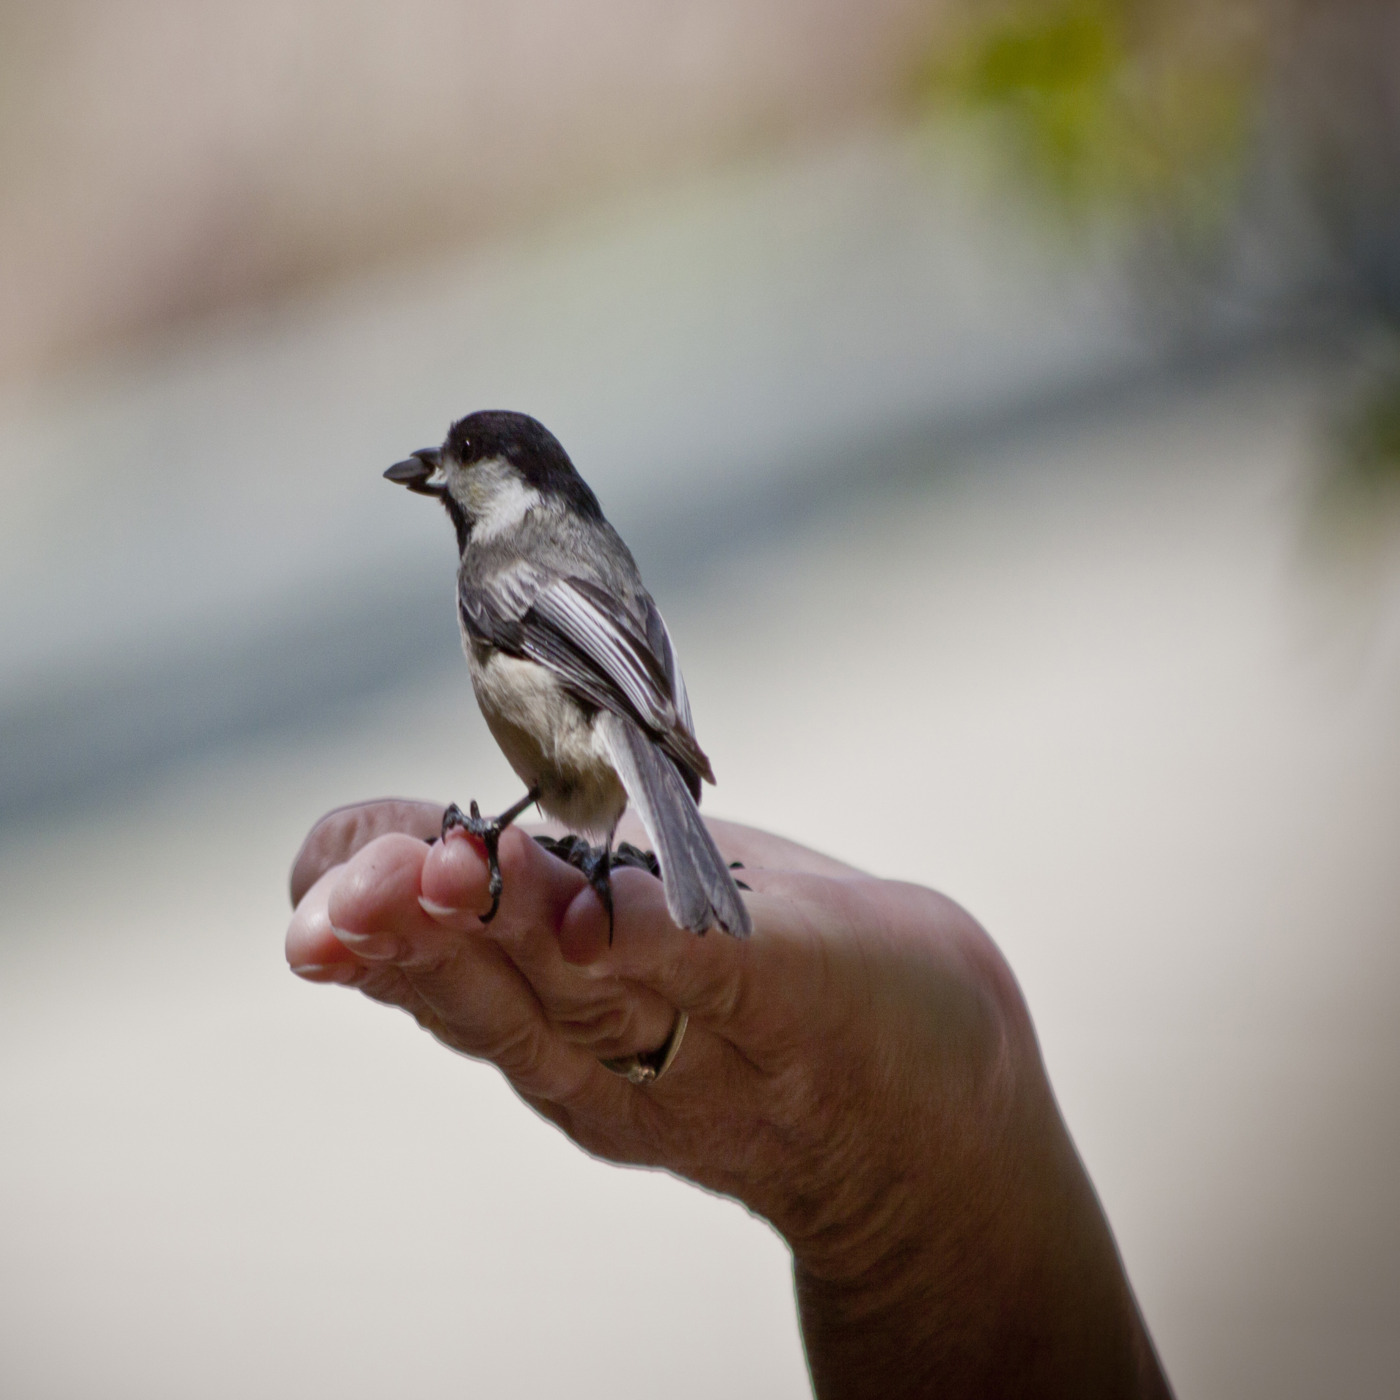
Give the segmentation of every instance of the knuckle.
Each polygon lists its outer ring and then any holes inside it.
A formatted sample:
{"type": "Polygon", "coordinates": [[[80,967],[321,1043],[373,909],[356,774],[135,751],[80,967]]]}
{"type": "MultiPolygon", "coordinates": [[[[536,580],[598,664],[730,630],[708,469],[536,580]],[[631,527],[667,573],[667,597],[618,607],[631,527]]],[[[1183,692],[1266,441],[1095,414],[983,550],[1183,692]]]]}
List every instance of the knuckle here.
{"type": "Polygon", "coordinates": [[[629,1042],[636,1020],[635,1010],[631,1005],[614,1003],[558,1018],[556,1024],[563,1035],[574,1044],[591,1047],[608,1044],[624,1044],[629,1042]]]}
{"type": "Polygon", "coordinates": [[[724,1022],[731,1022],[738,1018],[743,1001],[744,981],[736,967],[724,973],[712,984],[710,998],[715,1017],[724,1022]]]}
{"type": "Polygon", "coordinates": [[[544,1029],[537,1021],[527,1020],[516,1025],[510,1031],[498,1038],[483,1052],[485,1057],[494,1063],[513,1080],[533,1081],[539,1078],[544,1067],[546,1051],[544,1029]]]}
{"type": "MultiPolygon", "coordinates": [[[[740,967],[725,957],[726,949],[715,953],[700,949],[686,949],[677,955],[672,970],[675,985],[682,993],[687,1003],[716,1023],[730,1023],[738,1017],[743,1003],[744,981],[740,967]]],[[[719,938],[728,936],[715,932],[705,936],[719,938]]]]}

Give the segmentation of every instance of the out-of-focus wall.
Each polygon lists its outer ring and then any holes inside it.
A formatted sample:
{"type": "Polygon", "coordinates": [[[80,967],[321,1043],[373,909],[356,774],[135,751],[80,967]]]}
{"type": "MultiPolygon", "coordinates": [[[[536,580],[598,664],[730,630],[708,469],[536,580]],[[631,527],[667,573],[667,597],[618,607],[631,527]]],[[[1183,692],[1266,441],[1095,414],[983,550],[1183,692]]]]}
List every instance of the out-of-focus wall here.
{"type": "Polygon", "coordinates": [[[0,376],[32,369],[104,341],[340,274],[352,267],[446,246],[623,188],[641,177],[713,161],[759,144],[838,125],[896,87],[926,39],[940,0],[712,0],[673,6],[646,0],[398,0],[186,0],[4,0],[0,5],[0,376]]]}

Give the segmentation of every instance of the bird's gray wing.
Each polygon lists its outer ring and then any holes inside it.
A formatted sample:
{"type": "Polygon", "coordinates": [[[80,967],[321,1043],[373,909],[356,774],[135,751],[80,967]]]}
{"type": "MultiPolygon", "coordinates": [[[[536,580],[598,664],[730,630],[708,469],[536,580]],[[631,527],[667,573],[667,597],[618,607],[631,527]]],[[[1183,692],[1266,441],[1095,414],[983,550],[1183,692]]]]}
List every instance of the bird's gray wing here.
{"type": "Polygon", "coordinates": [[[644,596],[645,619],[648,642],[654,655],[660,660],[669,681],[678,718],[682,727],[690,734],[694,735],[694,725],[687,693],[677,654],[666,624],[650,596],[644,596]]]}
{"type": "Polygon", "coordinates": [[[676,925],[700,933],[716,925],[736,937],[745,938],[753,931],[750,916],[726,863],[686,789],[681,773],[631,718],[613,711],[600,715],[598,724],[614,765],[640,817],[660,863],[668,911],[676,925]]]}
{"type": "Polygon", "coordinates": [[[712,767],[694,737],[688,699],[670,638],[654,604],[645,596],[644,617],[637,618],[603,586],[580,577],[541,577],[537,571],[523,564],[481,582],[464,578],[459,583],[459,605],[467,634],[513,654],[529,657],[551,670],[583,699],[595,706],[634,719],[679,764],[697,801],[700,776],[713,782],[712,767]]]}
{"type": "Polygon", "coordinates": [[[514,656],[529,657],[555,673],[580,698],[601,709],[611,709],[626,702],[607,676],[563,636],[541,626],[531,613],[540,586],[533,570],[525,565],[484,582],[459,578],[459,614],[468,637],[514,656]]]}

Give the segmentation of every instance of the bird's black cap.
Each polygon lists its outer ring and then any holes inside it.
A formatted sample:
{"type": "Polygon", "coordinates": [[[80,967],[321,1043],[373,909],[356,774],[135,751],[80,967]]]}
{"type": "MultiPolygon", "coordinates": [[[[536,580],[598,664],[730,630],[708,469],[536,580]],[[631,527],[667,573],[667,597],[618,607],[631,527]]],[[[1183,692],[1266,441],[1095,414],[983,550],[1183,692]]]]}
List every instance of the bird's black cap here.
{"type": "Polygon", "coordinates": [[[543,495],[561,497],[579,514],[589,518],[602,518],[596,497],[578,473],[561,443],[544,425],[529,415],[513,411],[483,410],[469,415],[452,424],[441,452],[465,466],[493,459],[506,459],[526,481],[543,495]]]}

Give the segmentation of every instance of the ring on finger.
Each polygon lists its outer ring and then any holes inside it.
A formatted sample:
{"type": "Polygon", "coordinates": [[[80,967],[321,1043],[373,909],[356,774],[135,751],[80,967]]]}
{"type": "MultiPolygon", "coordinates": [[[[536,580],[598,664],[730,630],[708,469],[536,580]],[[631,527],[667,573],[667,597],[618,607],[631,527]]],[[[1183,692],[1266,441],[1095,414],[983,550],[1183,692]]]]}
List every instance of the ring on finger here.
{"type": "Polygon", "coordinates": [[[600,1058],[602,1065],[613,1073],[626,1078],[634,1085],[650,1085],[659,1080],[672,1065],[680,1048],[688,1023],[688,1014],[678,1010],[676,1020],[666,1041],[653,1051],[613,1058],[600,1058]]]}

